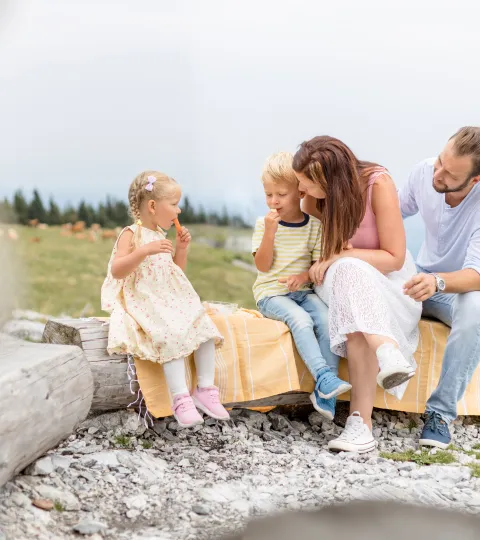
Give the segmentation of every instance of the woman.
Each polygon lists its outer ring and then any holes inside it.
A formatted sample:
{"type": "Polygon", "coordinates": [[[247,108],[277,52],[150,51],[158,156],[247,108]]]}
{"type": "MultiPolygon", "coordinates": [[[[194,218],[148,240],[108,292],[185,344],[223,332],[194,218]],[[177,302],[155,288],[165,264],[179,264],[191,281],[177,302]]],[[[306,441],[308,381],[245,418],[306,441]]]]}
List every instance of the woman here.
{"type": "Polygon", "coordinates": [[[329,329],[332,352],[347,357],[351,390],[350,414],[343,433],[336,439],[328,443],[331,450],[367,452],[377,447],[371,431],[371,418],[377,383],[400,399],[410,378],[414,375],[416,366],[413,358],[418,342],[418,324],[421,314],[421,305],[403,293],[404,284],[417,272],[413,260],[406,248],[406,238],[395,185],[386,169],[374,163],[359,161],[345,144],[333,137],[319,136],[302,144],[294,157],[293,166],[302,189],[306,194],[303,210],[321,219],[323,226],[322,259],[311,268],[310,276],[316,285],[316,292],[329,307],[329,329]]]}

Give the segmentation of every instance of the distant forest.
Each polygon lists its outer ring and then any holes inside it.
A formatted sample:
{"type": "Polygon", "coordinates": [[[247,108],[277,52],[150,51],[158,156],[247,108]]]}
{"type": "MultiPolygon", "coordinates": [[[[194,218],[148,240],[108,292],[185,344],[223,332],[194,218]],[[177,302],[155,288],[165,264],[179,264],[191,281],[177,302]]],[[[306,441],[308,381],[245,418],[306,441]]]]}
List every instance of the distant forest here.
{"type": "MultiPolygon", "coordinates": [[[[70,205],[62,208],[51,198],[45,204],[38,190],[34,190],[31,199],[26,198],[22,191],[18,190],[14,195],[12,201],[7,198],[0,202],[0,222],[7,223],[17,223],[25,225],[31,220],[37,219],[41,223],[45,223],[52,226],[83,221],[89,226],[96,223],[105,228],[124,227],[133,221],[128,212],[128,205],[124,202],[107,197],[105,201],[94,205],[81,200],[77,207],[70,205]]],[[[241,216],[229,214],[225,206],[220,212],[206,211],[201,205],[196,208],[190,203],[189,198],[185,197],[182,207],[181,222],[185,224],[207,224],[245,228],[250,227],[241,216]]]]}

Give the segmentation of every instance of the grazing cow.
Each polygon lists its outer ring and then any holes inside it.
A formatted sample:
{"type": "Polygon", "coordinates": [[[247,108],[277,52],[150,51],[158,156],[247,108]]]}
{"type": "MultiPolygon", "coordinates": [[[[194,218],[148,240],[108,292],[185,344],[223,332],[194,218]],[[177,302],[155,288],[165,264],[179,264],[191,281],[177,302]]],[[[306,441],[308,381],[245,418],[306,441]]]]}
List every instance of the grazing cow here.
{"type": "Polygon", "coordinates": [[[86,223],[83,221],[77,221],[72,227],[72,231],[75,233],[83,233],[86,227],[86,223]]]}

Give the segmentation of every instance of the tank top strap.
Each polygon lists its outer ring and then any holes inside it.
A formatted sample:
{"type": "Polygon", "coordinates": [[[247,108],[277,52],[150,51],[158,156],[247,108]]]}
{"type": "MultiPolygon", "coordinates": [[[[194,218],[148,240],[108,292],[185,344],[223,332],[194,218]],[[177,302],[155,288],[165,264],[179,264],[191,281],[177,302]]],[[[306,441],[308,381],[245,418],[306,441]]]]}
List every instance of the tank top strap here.
{"type": "Polygon", "coordinates": [[[384,175],[390,176],[390,175],[387,169],[383,167],[377,167],[370,173],[367,185],[367,191],[368,189],[367,198],[368,204],[371,209],[372,190],[375,182],[379,176],[384,175]]]}

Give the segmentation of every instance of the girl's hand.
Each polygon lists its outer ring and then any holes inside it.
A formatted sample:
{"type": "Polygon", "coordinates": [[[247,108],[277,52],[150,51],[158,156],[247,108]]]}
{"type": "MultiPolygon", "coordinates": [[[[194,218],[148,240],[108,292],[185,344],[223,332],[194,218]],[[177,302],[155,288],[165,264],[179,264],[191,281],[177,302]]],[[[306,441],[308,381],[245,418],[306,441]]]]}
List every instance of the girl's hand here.
{"type": "Polygon", "coordinates": [[[287,278],[281,278],[278,280],[280,284],[281,283],[285,284],[290,292],[295,292],[299,290],[303,286],[311,281],[308,272],[304,272],[297,275],[290,276],[287,278]]]}
{"type": "Polygon", "coordinates": [[[174,251],[172,242],[166,239],[162,240],[154,241],[144,245],[145,250],[146,248],[147,255],[154,255],[162,253],[168,253],[173,254],[174,251]]]}
{"type": "Polygon", "coordinates": [[[191,235],[187,228],[183,226],[179,232],[177,232],[176,239],[176,246],[177,250],[183,250],[187,249],[191,241],[191,235]]]}

